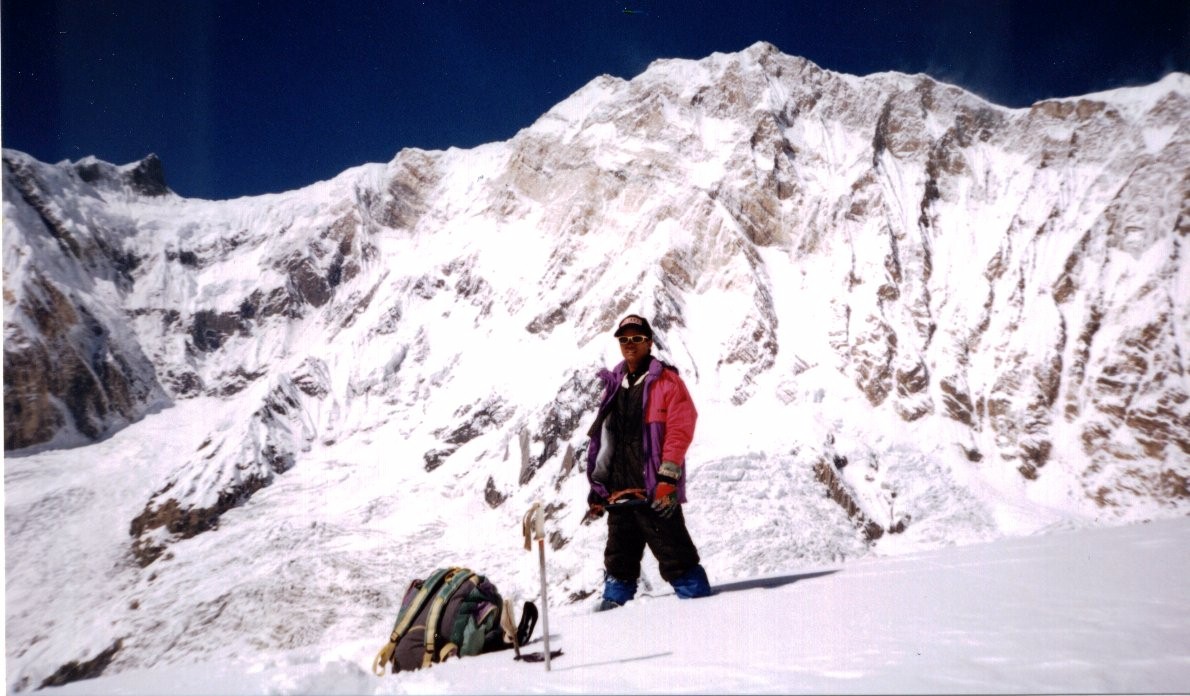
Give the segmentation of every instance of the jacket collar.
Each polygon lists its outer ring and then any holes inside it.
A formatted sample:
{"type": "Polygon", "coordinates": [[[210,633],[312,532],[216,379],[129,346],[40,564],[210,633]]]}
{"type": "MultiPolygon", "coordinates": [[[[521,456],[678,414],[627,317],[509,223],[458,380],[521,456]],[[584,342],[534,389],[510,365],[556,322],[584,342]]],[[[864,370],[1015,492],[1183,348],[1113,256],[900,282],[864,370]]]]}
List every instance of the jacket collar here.
{"type": "MultiPolygon", "coordinates": [[[[611,370],[604,368],[599,373],[599,377],[612,384],[618,385],[622,383],[626,375],[628,370],[626,361],[621,360],[619,364],[611,370]]],[[[651,354],[647,372],[646,381],[651,381],[659,376],[664,366],[663,361],[651,354]]]]}
{"type": "MultiPolygon", "coordinates": [[[[659,375],[662,367],[661,361],[652,355],[647,356],[648,363],[645,373],[650,380],[659,375]]],[[[612,373],[616,381],[620,382],[627,376],[628,372],[627,362],[622,360],[616,367],[612,373]]]]}

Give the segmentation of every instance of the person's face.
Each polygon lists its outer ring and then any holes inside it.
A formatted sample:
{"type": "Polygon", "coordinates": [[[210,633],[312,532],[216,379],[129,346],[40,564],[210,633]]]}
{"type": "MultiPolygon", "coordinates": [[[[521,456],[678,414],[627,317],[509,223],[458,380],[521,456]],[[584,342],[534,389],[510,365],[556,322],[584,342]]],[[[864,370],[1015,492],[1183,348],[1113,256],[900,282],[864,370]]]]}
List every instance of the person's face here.
{"type": "Polygon", "coordinates": [[[622,355],[631,367],[635,367],[645,355],[649,353],[653,342],[645,334],[634,328],[628,328],[618,339],[622,355]]]}

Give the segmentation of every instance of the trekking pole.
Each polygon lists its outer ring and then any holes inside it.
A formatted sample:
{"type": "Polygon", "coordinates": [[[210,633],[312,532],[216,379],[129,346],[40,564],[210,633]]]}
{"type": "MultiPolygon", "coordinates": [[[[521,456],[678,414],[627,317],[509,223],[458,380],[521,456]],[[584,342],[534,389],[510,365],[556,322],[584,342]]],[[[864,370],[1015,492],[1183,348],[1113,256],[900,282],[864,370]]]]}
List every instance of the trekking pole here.
{"type": "Polygon", "coordinates": [[[547,583],[544,544],[545,539],[544,528],[544,515],[541,503],[536,501],[525,516],[524,523],[526,542],[526,550],[530,550],[529,537],[530,528],[538,544],[538,552],[540,568],[542,608],[541,612],[544,636],[544,659],[546,671],[550,671],[550,661],[551,655],[549,641],[550,636],[548,618],[548,608],[547,583]]]}

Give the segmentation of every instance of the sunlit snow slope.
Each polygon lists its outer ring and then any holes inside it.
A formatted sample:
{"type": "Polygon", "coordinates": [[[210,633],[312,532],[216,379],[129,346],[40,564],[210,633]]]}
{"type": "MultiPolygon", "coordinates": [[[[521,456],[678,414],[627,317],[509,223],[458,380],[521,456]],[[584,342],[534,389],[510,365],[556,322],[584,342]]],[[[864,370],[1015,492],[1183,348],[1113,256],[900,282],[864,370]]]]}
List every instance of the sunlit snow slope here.
{"type": "MultiPolygon", "coordinates": [[[[672,596],[646,597],[615,612],[596,614],[557,611],[551,618],[551,650],[563,650],[547,674],[542,665],[514,661],[511,651],[447,662],[424,671],[374,677],[367,667],[384,634],[369,640],[349,631],[328,631],[320,644],[289,650],[245,649],[237,659],[134,670],[52,690],[67,694],[149,694],[670,693],[1179,693],[1190,683],[1188,556],[1180,551],[1190,530],[1190,520],[1182,518],[1113,529],[1086,530],[837,564],[790,566],[785,572],[722,585],[718,596],[685,603],[672,596]]],[[[525,652],[542,651],[540,636],[525,652]]]]}

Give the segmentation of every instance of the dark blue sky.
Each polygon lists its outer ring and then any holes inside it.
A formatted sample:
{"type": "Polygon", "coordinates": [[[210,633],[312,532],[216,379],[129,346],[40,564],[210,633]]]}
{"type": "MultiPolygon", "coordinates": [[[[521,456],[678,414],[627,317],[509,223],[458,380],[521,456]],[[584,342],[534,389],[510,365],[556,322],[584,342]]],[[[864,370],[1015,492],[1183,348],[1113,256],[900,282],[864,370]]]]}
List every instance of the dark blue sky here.
{"type": "Polygon", "coordinates": [[[1172,70],[1190,71],[1190,0],[1137,0],[1068,2],[980,0],[890,0],[817,2],[722,0],[382,0],[123,0],[0,0],[2,144],[50,162],[93,155],[121,165],[155,152],[162,158],[169,186],[181,195],[216,199],[296,189],[365,162],[387,162],[403,147],[439,149],[505,140],[587,82],[604,73],[631,79],[657,57],[701,58],[715,51],[734,53],[761,39],[828,69],[861,75],[886,70],[926,73],[1007,106],[1155,81],[1172,70]]]}

